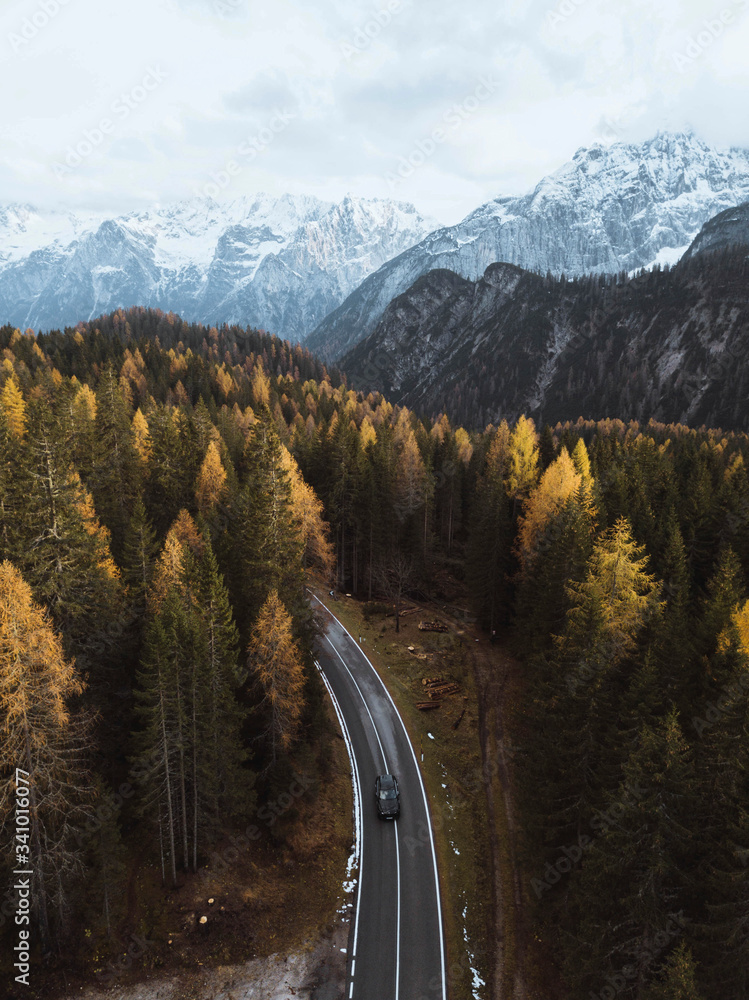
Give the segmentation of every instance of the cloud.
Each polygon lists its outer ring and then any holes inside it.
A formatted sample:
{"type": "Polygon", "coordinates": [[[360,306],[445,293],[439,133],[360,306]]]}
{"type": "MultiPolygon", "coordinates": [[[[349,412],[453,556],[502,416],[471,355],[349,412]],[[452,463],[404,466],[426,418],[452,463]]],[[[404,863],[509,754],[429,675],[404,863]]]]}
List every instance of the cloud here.
{"type": "Polygon", "coordinates": [[[140,207],[152,195],[163,201],[194,194],[281,110],[294,118],[250,160],[232,183],[232,196],[269,188],[273,194],[302,190],[327,198],[392,194],[385,175],[438,125],[448,110],[472,94],[481,78],[496,80],[496,90],[440,144],[418,176],[399,185],[397,195],[448,221],[455,221],[485,198],[527,190],[581,146],[603,137],[642,138],[660,128],[692,128],[717,145],[749,145],[749,121],[735,111],[745,104],[749,72],[745,56],[749,39],[749,0],[658,0],[504,0],[430,0],[428,11],[415,0],[340,0],[314,5],[296,0],[134,0],[122,5],[91,0],[27,0],[0,11],[0,45],[5,65],[4,99],[0,107],[1,173],[4,199],[70,206],[110,200],[113,207],[140,207]],[[162,84],[116,123],[117,127],[70,177],[55,177],[50,166],[112,112],[113,103],[134,90],[152,65],[166,73],[162,84]]]}

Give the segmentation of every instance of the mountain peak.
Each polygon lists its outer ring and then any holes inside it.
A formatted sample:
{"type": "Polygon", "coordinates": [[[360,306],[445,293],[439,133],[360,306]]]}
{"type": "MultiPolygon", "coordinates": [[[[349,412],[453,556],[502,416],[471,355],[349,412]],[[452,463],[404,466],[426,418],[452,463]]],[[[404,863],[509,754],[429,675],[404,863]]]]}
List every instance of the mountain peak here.
{"type": "Polygon", "coordinates": [[[414,244],[434,227],[434,222],[421,216],[413,207],[378,199],[361,199],[349,194],[338,205],[311,195],[257,193],[224,200],[195,198],[135,210],[125,214],[41,212],[14,204],[0,208],[0,312],[2,320],[21,327],[54,328],[135,303],[177,311],[190,320],[260,326],[287,337],[301,339],[374,269],[414,244]]]}
{"type": "Polygon", "coordinates": [[[749,198],[749,150],[717,150],[690,132],[662,132],[644,142],[595,143],[577,150],[572,159],[541,180],[526,196],[498,198],[474,210],[459,225],[438,229],[374,274],[314,331],[306,343],[328,360],[334,360],[373,330],[389,301],[406,290],[422,273],[443,267],[475,282],[493,262],[505,262],[535,271],[572,275],[636,270],[660,262],[676,263],[708,218],[749,198]]]}

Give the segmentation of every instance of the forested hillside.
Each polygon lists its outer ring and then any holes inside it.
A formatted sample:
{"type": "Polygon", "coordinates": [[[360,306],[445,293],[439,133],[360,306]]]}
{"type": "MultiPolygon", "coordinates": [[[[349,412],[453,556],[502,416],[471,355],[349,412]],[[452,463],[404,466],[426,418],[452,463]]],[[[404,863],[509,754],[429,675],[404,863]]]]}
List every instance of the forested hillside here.
{"type": "MultiPolygon", "coordinates": [[[[122,915],[124,866],[137,850],[159,872],[166,891],[201,865],[222,832],[255,816],[288,780],[300,753],[325,772],[326,726],[310,649],[318,628],[303,592],[310,571],[362,598],[397,604],[409,593],[437,597],[465,585],[483,625],[519,652],[523,674],[514,750],[526,835],[522,884],[539,932],[570,997],[710,998],[747,997],[749,986],[749,731],[749,601],[749,437],[677,425],[579,421],[538,429],[526,417],[470,434],[443,416],[427,421],[377,395],[355,393],[302,350],[254,331],[190,327],[171,314],[134,309],[44,337],[0,329],[0,694],[3,759],[35,773],[35,818],[26,850],[33,863],[38,933],[50,953],[79,947],[81,927],[103,941],[122,915]],[[134,794],[95,818],[124,782],[134,794]]],[[[0,789],[4,844],[10,846],[14,776],[6,769],[0,789]]]]}

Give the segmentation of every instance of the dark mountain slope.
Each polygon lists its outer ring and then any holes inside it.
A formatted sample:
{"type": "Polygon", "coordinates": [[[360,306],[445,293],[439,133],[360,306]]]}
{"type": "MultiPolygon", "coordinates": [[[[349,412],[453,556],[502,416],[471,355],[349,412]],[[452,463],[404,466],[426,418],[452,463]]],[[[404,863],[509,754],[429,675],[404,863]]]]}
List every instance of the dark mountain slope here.
{"type": "Polygon", "coordinates": [[[476,283],[445,271],[431,271],[391,303],[373,333],[345,356],[340,365],[357,388],[382,391],[392,400],[429,413],[446,412],[454,419],[475,428],[526,412],[540,422],[612,416],[749,429],[749,264],[745,250],[735,247],[708,254],[696,254],[672,270],[646,272],[636,277],[592,276],[571,281],[536,275],[509,264],[493,264],[476,283]]]}
{"type": "Polygon", "coordinates": [[[688,259],[701,252],[714,251],[732,246],[741,245],[749,246],[749,201],[720,213],[707,222],[688,249],[684,257],[688,259]]]}

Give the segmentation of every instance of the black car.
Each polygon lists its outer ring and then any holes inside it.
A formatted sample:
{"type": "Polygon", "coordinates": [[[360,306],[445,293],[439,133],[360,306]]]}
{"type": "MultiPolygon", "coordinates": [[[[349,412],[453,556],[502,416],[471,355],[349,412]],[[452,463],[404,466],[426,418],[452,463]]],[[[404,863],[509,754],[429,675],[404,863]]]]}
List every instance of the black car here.
{"type": "Polygon", "coordinates": [[[379,817],[386,819],[396,819],[400,813],[400,803],[397,779],[394,775],[386,774],[377,777],[375,785],[375,794],[379,817]]]}

